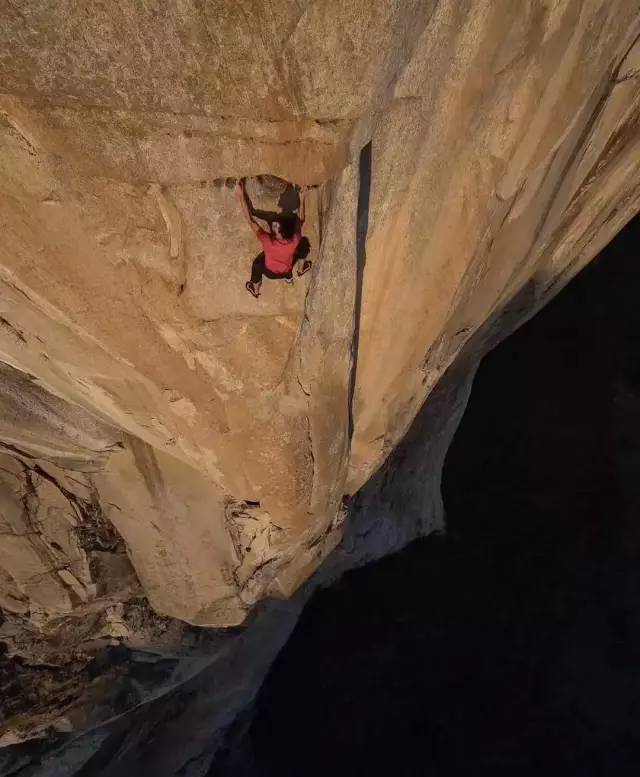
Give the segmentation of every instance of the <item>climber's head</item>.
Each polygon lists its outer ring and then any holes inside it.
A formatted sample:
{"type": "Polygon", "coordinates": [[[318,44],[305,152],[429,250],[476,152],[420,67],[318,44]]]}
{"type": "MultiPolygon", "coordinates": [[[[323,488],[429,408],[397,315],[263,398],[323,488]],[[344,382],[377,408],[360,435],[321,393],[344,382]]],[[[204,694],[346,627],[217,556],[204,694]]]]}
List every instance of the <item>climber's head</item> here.
{"type": "Polygon", "coordinates": [[[280,216],[272,222],[272,230],[275,237],[282,240],[290,240],[294,237],[296,226],[295,217],[280,216]]]}

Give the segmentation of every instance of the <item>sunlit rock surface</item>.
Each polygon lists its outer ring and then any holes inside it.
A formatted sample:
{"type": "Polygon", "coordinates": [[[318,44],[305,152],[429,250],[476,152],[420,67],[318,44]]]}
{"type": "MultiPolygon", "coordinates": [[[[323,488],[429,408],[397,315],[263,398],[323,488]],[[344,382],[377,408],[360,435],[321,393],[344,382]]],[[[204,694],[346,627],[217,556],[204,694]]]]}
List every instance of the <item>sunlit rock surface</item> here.
{"type": "MultiPolygon", "coordinates": [[[[604,246],[640,206],[640,10],[635,0],[425,2],[254,0],[173,4],[36,2],[7,4],[0,29],[0,451],[0,639],[5,645],[0,743],[8,745],[46,734],[67,740],[141,703],[205,675],[220,688],[220,727],[250,698],[292,623],[305,591],[288,604],[258,602],[292,595],[319,567],[321,580],[443,525],[439,470],[477,362],[486,349],[537,310],[604,246]],[[243,176],[254,209],[268,214],[298,207],[295,185],[309,185],[306,228],[314,269],[292,285],[267,280],[257,301],[243,288],[259,246],[243,220],[231,188],[243,176]],[[410,434],[412,454],[379,471],[427,402],[428,413],[410,434]],[[228,665],[242,653],[246,676],[228,665]]],[[[97,745],[74,750],[81,765],[97,745]]]]}

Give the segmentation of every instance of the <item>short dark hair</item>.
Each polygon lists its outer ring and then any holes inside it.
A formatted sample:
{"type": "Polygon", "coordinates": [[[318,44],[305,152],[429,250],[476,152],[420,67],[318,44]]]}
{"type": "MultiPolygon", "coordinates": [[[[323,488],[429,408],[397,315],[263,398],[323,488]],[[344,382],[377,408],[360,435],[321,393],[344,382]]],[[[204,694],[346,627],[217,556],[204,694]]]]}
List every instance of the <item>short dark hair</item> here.
{"type": "Polygon", "coordinates": [[[297,224],[297,217],[285,216],[281,216],[274,220],[279,223],[282,237],[286,240],[292,239],[295,233],[297,224]]]}

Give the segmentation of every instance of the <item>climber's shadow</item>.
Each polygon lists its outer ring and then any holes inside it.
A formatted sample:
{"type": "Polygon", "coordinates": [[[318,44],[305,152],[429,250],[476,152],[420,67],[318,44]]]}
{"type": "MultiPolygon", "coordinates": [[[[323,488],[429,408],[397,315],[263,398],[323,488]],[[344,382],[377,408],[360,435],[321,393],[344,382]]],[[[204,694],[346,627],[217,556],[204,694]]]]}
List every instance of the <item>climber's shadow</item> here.
{"type": "Polygon", "coordinates": [[[299,207],[300,204],[299,195],[295,187],[291,184],[287,184],[285,190],[280,194],[277,205],[280,208],[279,212],[254,208],[249,196],[248,199],[252,215],[270,223],[278,217],[287,216],[292,216],[299,207]]]}
{"type": "Polygon", "coordinates": [[[287,184],[286,188],[279,197],[278,202],[278,206],[283,214],[290,215],[300,207],[300,200],[298,192],[294,186],[290,184],[287,184]]]}

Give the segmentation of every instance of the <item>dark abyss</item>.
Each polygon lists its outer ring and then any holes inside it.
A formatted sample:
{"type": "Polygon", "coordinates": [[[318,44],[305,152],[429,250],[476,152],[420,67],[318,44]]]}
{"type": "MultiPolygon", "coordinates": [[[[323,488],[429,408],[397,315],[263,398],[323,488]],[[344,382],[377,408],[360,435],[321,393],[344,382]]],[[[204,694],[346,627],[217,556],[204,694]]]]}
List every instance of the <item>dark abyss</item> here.
{"type": "Polygon", "coordinates": [[[417,541],[399,554],[345,576],[339,584],[314,596],[262,689],[252,719],[211,774],[285,777],[395,775],[622,777],[640,774],[640,225],[637,219],[543,311],[485,358],[478,373],[467,410],[446,459],[443,488],[448,520],[448,534],[417,541]]]}

